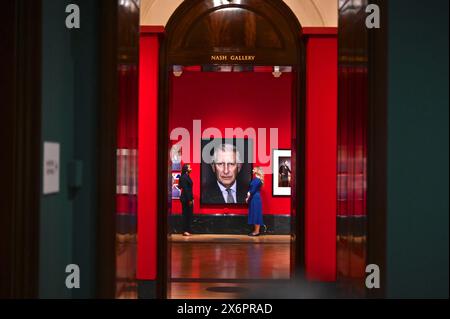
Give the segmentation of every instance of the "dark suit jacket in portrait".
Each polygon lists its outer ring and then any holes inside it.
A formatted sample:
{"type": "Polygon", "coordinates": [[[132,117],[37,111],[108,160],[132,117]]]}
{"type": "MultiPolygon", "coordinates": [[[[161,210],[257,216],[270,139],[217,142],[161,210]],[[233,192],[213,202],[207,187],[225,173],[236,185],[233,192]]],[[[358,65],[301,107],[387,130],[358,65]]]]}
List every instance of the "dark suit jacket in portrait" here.
{"type": "Polygon", "coordinates": [[[178,182],[179,187],[182,191],[180,198],[181,201],[184,202],[192,201],[193,199],[193,182],[189,175],[188,174],[184,174],[180,176],[179,183],[178,182]]]}
{"type": "MultiPolygon", "coordinates": [[[[201,200],[203,204],[227,204],[224,198],[220,188],[216,180],[215,180],[202,188],[201,200]]],[[[245,204],[246,195],[248,190],[248,185],[244,185],[240,183],[237,183],[236,188],[236,204],[245,204]]]]}

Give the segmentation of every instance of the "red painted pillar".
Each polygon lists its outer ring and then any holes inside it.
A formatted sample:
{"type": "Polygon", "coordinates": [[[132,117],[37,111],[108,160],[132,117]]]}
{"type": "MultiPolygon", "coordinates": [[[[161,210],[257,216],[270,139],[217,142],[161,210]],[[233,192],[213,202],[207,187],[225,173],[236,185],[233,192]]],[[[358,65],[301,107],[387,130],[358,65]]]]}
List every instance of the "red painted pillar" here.
{"type": "Polygon", "coordinates": [[[156,280],[157,258],[157,147],[157,134],[158,124],[157,120],[158,106],[158,85],[159,45],[158,34],[154,33],[142,33],[140,40],[139,93],[139,118],[138,141],[138,236],[137,259],[137,278],[141,280],[156,280]]]}
{"type": "Polygon", "coordinates": [[[337,35],[310,35],[307,42],[307,65],[306,70],[307,74],[306,119],[306,184],[305,221],[305,253],[306,273],[307,279],[325,281],[334,281],[336,277],[336,209],[337,197],[336,193],[337,131],[337,35]]]}

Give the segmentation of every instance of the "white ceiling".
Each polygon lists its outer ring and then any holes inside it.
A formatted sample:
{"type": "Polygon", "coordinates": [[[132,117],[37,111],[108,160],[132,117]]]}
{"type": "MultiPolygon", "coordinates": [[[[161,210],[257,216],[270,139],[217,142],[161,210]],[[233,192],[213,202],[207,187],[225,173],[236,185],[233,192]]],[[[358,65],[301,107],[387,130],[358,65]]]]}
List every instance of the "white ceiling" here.
{"type": "MultiPolygon", "coordinates": [[[[337,27],[338,23],[338,0],[283,0],[292,10],[299,20],[302,27],[337,27]]],[[[182,2],[184,0],[141,0],[141,25],[152,26],[165,26],[171,15],[182,2]]]]}

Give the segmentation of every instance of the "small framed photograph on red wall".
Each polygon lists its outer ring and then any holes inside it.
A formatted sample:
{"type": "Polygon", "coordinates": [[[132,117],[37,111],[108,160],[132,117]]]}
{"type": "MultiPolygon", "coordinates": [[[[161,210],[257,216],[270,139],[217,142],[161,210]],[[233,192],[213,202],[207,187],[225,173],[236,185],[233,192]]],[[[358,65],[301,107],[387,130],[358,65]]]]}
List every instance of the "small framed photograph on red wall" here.
{"type": "Polygon", "coordinates": [[[272,173],[273,179],[273,196],[290,196],[291,194],[292,177],[291,162],[291,150],[283,149],[277,149],[273,151],[273,158],[272,165],[273,169],[272,173]]]}

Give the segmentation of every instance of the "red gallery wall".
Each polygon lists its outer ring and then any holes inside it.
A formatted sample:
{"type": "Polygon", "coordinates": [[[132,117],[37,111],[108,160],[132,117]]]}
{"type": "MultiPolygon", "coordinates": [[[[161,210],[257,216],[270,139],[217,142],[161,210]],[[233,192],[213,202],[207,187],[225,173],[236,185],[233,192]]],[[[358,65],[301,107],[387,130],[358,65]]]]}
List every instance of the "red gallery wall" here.
{"type": "MultiPolygon", "coordinates": [[[[267,155],[271,157],[269,138],[270,128],[278,128],[278,149],[290,149],[291,143],[291,120],[290,116],[292,105],[292,73],[284,73],[280,78],[276,78],[269,72],[184,72],[181,77],[171,76],[172,92],[171,90],[170,130],[177,128],[185,128],[190,132],[191,140],[191,159],[198,150],[194,150],[193,139],[193,120],[201,120],[202,131],[207,128],[213,127],[219,129],[223,137],[234,137],[225,135],[225,128],[242,128],[245,132],[246,128],[253,128],[257,133],[260,128],[266,129],[267,140],[266,145],[267,155]]],[[[194,183],[194,214],[247,214],[247,207],[231,208],[225,205],[200,205],[200,163],[192,163],[193,170],[191,177],[194,183]]],[[[265,174],[265,184],[262,190],[263,214],[290,214],[290,197],[272,197],[272,175],[265,174]]],[[[181,213],[181,205],[179,200],[173,200],[172,213],[181,213]]],[[[254,165],[269,165],[262,164],[255,154],[256,163],[254,165]]],[[[258,148],[257,140],[253,140],[258,148]]],[[[245,136],[235,136],[241,138],[245,136]]]]}

